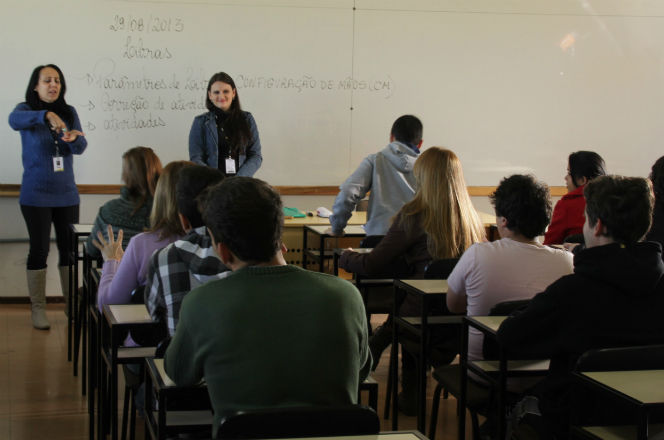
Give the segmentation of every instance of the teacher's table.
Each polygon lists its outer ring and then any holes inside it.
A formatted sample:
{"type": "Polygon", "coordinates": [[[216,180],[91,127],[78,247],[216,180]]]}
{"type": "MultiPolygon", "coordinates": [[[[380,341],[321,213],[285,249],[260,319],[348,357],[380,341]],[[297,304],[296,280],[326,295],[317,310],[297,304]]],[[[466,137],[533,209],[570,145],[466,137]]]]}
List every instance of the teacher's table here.
{"type": "MultiPolygon", "coordinates": [[[[286,218],[284,221],[284,227],[282,237],[282,241],[288,250],[284,256],[288,264],[302,265],[303,243],[303,228],[308,225],[317,225],[330,227],[329,219],[315,216],[307,216],[299,218],[286,218]]],[[[364,225],[366,222],[366,211],[354,211],[347,225],[364,225]]],[[[340,237],[341,246],[352,247],[357,247],[357,240],[349,239],[345,239],[340,237]],[[344,244],[348,241],[348,245],[344,244]]]]}

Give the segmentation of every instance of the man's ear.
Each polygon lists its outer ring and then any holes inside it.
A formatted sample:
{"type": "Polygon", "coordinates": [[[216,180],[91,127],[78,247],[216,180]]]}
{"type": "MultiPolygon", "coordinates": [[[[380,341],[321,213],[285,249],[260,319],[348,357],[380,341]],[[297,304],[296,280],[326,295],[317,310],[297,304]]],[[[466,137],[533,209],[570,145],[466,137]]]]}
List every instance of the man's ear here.
{"type": "Polygon", "coordinates": [[[583,186],[588,183],[589,179],[587,177],[583,176],[574,181],[575,185],[578,187],[583,186]]]}
{"type": "Polygon", "coordinates": [[[593,236],[597,237],[606,236],[607,234],[607,229],[605,225],[603,224],[602,220],[598,218],[596,223],[592,228],[593,236]]]}
{"type": "Polygon", "coordinates": [[[420,150],[423,143],[423,140],[420,140],[420,141],[416,146],[418,150],[420,150]]]}
{"type": "Polygon", "coordinates": [[[189,221],[184,215],[179,212],[178,211],[178,216],[180,223],[182,227],[185,232],[190,230],[191,229],[192,229],[191,223],[189,221]]]}
{"type": "Polygon", "coordinates": [[[235,257],[228,247],[223,243],[214,243],[214,247],[215,251],[225,266],[229,268],[233,265],[235,261],[235,257]]]}

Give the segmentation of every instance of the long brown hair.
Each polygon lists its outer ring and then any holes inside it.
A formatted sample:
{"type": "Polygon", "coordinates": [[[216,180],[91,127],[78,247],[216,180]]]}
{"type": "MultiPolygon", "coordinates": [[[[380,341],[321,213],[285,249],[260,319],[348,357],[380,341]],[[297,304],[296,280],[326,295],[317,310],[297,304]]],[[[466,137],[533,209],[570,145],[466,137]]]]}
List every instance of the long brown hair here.
{"type": "Polygon", "coordinates": [[[146,202],[154,196],[157,181],[162,170],[162,165],[160,160],[151,148],[147,147],[139,146],[126,151],[123,155],[123,164],[122,179],[128,191],[129,198],[134,205],[132,215],[136,213],[146,202]]]}
{"type": "Polygon", "coordinates": [[[174,236],[181,236],[185,234],[178,216],[178,211],[176,195],[176,187],[180,171],[186,166],[193,165],[193,162],[187,161],[173,161],[166,165],[163,169],[156,186],[153,204],[150,216],[150,232],[159,232],[159,238],[164,239],[174,236]]]}
{"type": "Polygon", "coordinates": [[[414,174],[417,184],[417,190],[414,198],[401,209],[401,222],[407,234],[417,234],[424,230],[428,237],[428,249],[431,256],[436,259],[449,258],[457,258],[473,243],[485,240],[485,230],[473,206],[468,193],[460,161],[453,151],[439,147],[430,147],[419,156],[414,166],[414,174]]]}
{"type": "Polygon", "coordinates": [[[211,77],[208,83],[205,105],[210,112],[220,111],[215,106],[209,98],[209,93],[214,82],[221,82],[229,85],[235,93],[235,96],[228,111],[228,118],[225,124],[228,132],[232,158],[236,158],[241,154],[245,154],[247,146],[255,140],[252,137],[251,131],[240,103],[239,93],[233,80],[226,72],[218,72],[211,77]]]}

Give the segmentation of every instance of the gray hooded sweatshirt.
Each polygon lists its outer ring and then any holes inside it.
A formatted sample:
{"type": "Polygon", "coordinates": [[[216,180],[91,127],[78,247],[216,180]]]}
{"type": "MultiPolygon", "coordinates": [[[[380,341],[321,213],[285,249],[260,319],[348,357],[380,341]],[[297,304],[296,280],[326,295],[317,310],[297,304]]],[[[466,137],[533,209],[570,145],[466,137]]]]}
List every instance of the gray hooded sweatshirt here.
{"type": "Polygon", "coordinates": [[[367,156],[355,171],[340,187],[340,191],[333,204],[333,214],[330,218],[331,227],[335,234],[339,234],[345,227],[357,203],[370,191],[366,225],[363,227],[368,235],[385,235],[391,224],[391,220],[404,204],[411,200],[415,193],[416,188],[414,176],[412,172],[414,164],[419,154],[406,144],[396,141],[387,145],[381,152],[367,156]]]}

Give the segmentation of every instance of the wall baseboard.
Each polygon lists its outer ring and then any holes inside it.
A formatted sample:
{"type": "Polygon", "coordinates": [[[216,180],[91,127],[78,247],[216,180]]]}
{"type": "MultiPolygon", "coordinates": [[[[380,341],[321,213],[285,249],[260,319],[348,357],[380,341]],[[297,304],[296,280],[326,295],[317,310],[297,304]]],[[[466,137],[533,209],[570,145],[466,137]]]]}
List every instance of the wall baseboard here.
{"type": "MultiPolygon", "coordinates": [[[[28,296],[0,296],[0,304],[29,304],[30,300],[28,296]]],[[[64,298],[61,296],[47,296],[46,299],[47,304],[53,304],[64,303],[64,298]]]]}

